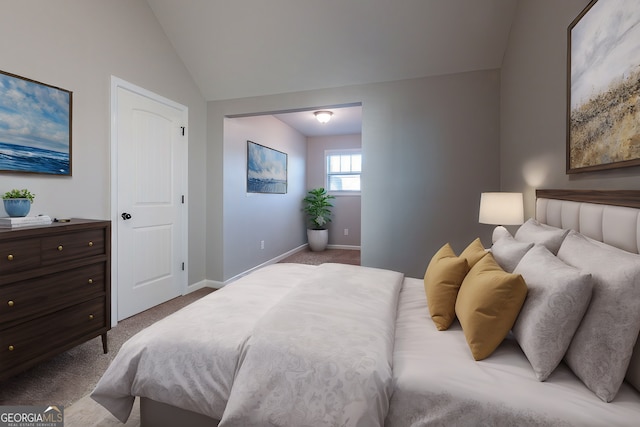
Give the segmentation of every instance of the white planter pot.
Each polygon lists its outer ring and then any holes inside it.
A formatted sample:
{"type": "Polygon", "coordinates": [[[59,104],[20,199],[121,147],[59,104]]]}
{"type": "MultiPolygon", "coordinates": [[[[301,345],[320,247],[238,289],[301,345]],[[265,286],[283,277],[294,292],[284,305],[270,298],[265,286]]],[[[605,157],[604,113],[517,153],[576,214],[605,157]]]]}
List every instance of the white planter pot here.
{"type": "Polygon", "coordinates": [[[323,251],[326,249],[328,242],[328,230],[324,229],[325,230],[319,230],[307,229],[307,234],[309,246],[311,250],[316,252],[323,251]]]}

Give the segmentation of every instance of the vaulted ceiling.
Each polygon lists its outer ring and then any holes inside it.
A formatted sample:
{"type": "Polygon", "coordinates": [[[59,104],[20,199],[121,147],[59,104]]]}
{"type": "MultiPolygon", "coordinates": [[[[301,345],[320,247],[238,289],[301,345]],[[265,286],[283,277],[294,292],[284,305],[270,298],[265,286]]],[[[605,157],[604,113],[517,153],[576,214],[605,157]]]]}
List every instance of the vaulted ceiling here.
{"type": "Polygon", "coordinates": [[[207,101],[220,100],[406,79],[500,67],[518,0],[174,0],[146,0],[207,101]]]}

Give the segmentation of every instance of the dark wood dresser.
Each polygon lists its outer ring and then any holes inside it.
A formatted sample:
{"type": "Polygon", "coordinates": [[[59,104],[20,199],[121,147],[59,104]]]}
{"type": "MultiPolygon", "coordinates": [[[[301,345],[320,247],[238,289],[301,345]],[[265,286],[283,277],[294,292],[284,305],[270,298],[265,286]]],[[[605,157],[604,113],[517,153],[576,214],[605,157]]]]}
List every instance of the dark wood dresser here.
{"type": "Polygon", "coordinates": [[[0,380],[5,379],[70,348],[101,335],[103,350],[107,352],[107,333],[111,324],[110,244],[111,232],[111,221],[79,219],[73,219],[65,224],[56,222],[51,225],[10,229],[0,229],[0,380]]]}

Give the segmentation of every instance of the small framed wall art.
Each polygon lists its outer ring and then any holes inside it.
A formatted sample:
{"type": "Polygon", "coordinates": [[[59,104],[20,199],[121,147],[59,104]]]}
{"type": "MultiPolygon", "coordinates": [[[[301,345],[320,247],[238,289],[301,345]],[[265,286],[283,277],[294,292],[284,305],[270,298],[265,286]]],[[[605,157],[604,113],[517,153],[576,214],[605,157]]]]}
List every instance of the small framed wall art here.
{"type": "Polygon", "coordinates": [[[13,172],[64,175],[71,176],[71,156],[72,92],[2,71],[0,71],[0,172],[13,172]]]}
{"type": "Polygon", "coordinates": [[[262,193],[283,194],[287,194],[287,154],[251,141],[247,141],[247,193],[262,193]]]}

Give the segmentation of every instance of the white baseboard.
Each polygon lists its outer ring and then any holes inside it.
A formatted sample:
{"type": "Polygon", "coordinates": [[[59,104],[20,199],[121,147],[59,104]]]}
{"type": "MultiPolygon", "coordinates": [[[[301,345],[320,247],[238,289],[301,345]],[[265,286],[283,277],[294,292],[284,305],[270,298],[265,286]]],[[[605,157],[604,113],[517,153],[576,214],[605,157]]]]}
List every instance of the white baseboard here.
{"type": "Polygon", "coordinates": [[[222,286],[219,282],[211,280],[206,279],[199,282],[189,285],[188,285],[186,290],[185,295],[193,292],[203,288],[213,288],[217,289],[221,287],[222,286]]]}
{"type": "Polygon", "coordinates": [[[308,244],[303,244],[298,247],[291,250],[274,258],[270,261],[267,263],[276,263],[296,253],[300,252],[304,250],[308,247],[308,244]]]}
{"type": "Polygon", "coordinates": [[[329,249],[333,249],[352,250],[360,250],[361,248],[360,246],[346,245],[334,245],[330,244],[326,247],[329,249]]]}

